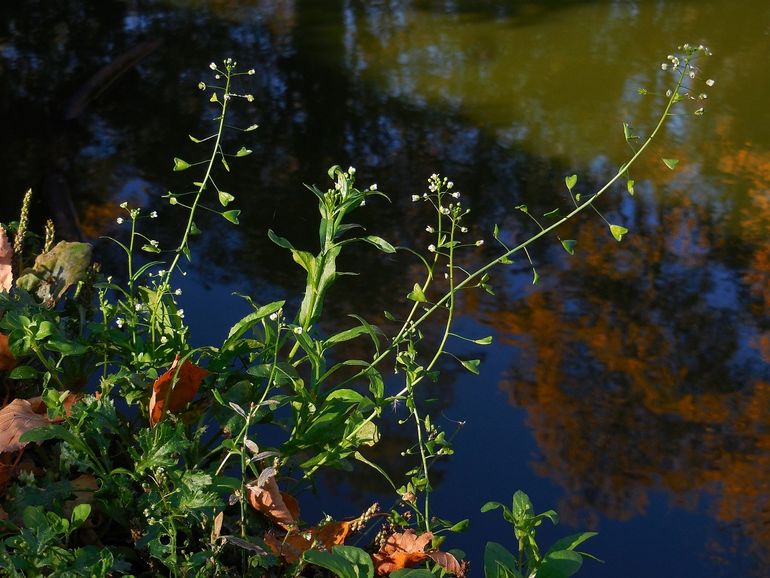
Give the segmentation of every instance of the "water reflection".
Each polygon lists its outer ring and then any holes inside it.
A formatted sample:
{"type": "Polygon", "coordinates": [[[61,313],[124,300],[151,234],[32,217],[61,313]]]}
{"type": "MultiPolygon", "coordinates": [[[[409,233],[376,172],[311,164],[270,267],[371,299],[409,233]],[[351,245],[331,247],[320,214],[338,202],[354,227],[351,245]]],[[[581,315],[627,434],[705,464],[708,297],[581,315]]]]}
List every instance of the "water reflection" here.
{"type": "MultiPolygon", "coordinates": [[[[563,511],[576,525],[601,519],[636,519],[649,508],[652,493],[664,492],[677,507],[706,510],[715,522],[749,539],[760,560],[770,548],[768,400],[770,393],[770,251],[766,242],[770,221],[770,115],[762,97],[770,91],[767,63],[770,6],[755,0],[736,9],[728,3],[627,1],[599,2],[285,0],[172,2],[142,1],[70,2],[0,5],[1,112],[11,136],[0,147],[7,194],[17,195],[32,184],[41,199],[38,214],[52,210],[66,223],[66,199],[73,199],[85,237],[119,233],[113,224],[121,200],[147,205],[170,187],[185,188],[187,174],[171,175],[171,157],[196,155],[185,134],[202,132],[210,114],[195,88],[209,61],[232,55],[258,72],[242,88],[256,97],[239,120],[259,123],[249,167],[223,176],[221,186],[236,195],[246,218],[237,232],[216,218],[202,220],[193,273],[203,283],[276,296],[302,288],[302,274],[264,236],[270,226],[301,247],[314,246],[316,210],[300,183],[321,182],[329,164],[357,164],[361,180],[395,194],[393,205],[378,204],[361,216],[363,225],[398,244],[410,242],[427,217],[410,199],[433,171],[449,174],[466,195],[477,224],[474,239],[498,222],[508,238],[522,238],[530,229],[510,209],[522,201],[541,214],[563,203],[563,176],[578,171],[583,192],[610,174],[625,155],[621,121],[648,132],[667,80],[656,67],[671,47],[686,40],[707,43],[717,52],[707,68],[718,84],[709,94],[706,117],[678,117],[667,132],[668,143],[639,166],[635,200],[617,193],[601,208],[632,231],[619,246],[596,218],[579,222],[563,236],[578,239],[578,255],[569,258],[559,247],[545,244],[535,252],[542,283],[533,288],[525,266],[498,275],[496,299],[466,298],[463,312],[483,319],[517,355],[499,382],[513,405],[524,408],[541,457],[531,468],[559,485],[563,511]],[[123,55],[156,42],[157,46],[88,91],[83,89],[123,55]],[[681,160],[676,173],[661,167],[660,156],[681,160]],[[658,94],[641,98],[639,86],[658,94]]],[[[362,278],[345,278],[328,310],[335,320],[352,309],[375,322],[411,284],[409,258],[377,259],[363,247],[352,250],[343,266],[365,270],[362,278]]],[[[168,246],[176,236],[174,207],[159,207],[163,227],[152,234],[168,246]]],[[[450,374],[437,392],[445,408],[453,403],[450,374]]],[[[383,489],[360,477],[354,482],[362,494],[383,489]]],[[[11,219],[15,208],[11,201],[0,206],[0,220],[11,219]]],[[[724,576],[741,566],[728,550],[724,576]]]]}

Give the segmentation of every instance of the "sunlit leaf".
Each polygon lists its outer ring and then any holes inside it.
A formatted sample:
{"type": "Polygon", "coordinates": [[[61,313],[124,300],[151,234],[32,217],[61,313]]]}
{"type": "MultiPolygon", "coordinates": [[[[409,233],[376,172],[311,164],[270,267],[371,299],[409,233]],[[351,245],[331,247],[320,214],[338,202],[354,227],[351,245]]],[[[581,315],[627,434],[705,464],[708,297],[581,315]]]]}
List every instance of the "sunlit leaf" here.
{"type": "Polygon", "coordinates": [[[628,179],[627,182],[627,190],[629,194],[633,196],[634,194],[634,187],[635,181],[632,179],[628,179]]]}
{"type": "Polygon", "coordinates": [[[375,246],[385,253],[395,253],[396,250],[391,244],[380,237],[376,236],[366,236],[361,239],[375,246]]]}
{"type": "Polygon", "coordinates": [[[418,302],[427,302],[427,299],[422,289],[418,283],[415,283],[413,289],[407,296],[408,299],[418,302]]]}
{"type": "Polygon", "coordinates": [[[232,195],[224,191],[218,191],[218,195],[219,201],[222,206],[226,206],[236,198],[232,195]]]}
{"type": "Polygon", "coordinates": [[[252,150],[248,149],[247,148],[242,146],[235,154],[236,157],[241,157],[249,155],[252,153],[252,150]]]}
{"type": "Polygon", "coordinates": [[[476,359],[470,360],[460,360],[460,363],[469,371],[475,374],[479,375],[479,370],[480,360],[476,359]]]}
{"type": "Polygon", "coordinates": [[[494,225],[493,234],[493,238],[497,240],[499,239],[499,235],[500,231],[498,225],[496,224],[494,225]]]}
{"type": "Polygon", "coordinates": [[[152,393],[149,404],[150,422],[152,426],[158,423],[165,413],[169,411],[174,412],[181,410],[194,398],[203,379],[209,374],[208,370],[198,367],[186,359],[179,368],[179,355],[177,355],[169,370],[159,377],[153,384],[152,393]]]}
{"type": "Polygon", "coordinates": [[[174,164],[173,169],[173,171],[182,171],[188,169],[191,165],[187,162],[180,158],[175,157],[173,160],[174,164]]]}
{"type": "Polygon", "coordinates": [[[662,159],[664,163],[670,170],[674,170],[677,165],[678,165],[679,161],[676,159],[670,159],[662,158],[662,159]]]}
{"type": "Polygon", "coordinates": [[[532,267],[533,275],[533,279],[532,284],[534,285],[538,283],[539,279],[539,275],[534,267],[533,269],[532,267]]]}
{"type": "Polygon", "coordinates": [[[251,125],[245,129],[244,130],[245,132],[252,131],[258,128],[258,124],[253,124],[251,125]]]}
{"type": "Polygon", "coordinates": [[[565,178],[565,183],[570,193],[577,182],[577,174],[573,174],[566,177],[565,178]]]}
{"type": "Polygon", "coordinates": [[[628,229],[622,226],[611,224],[610,229],[611,233],[615,239],[619,242],[621,241],[624,235],[628,233],[628,229]]]}
{"type": "Polygon", "coordinates": [[[221,156],[220,159],[223,166],[227,172],[230,172],[230,168],[228,163],[224,156],[221,156]]]}
{"type": "Polygon", "coordinates": [[[574,248],[576,244],[576,240],[561,240],[561,243],[564,249],[570,254],[574,254],[574,248]]]}
{"type": "Polygon", "coordinates": [[[239,220],[238,218],[241,212],[240,210],[232,210],[228,211],[222,212],[222,216],[227,220],[234,224],[239,224],[239,220]]]}
{"type": "Polygon", "coordinates": [[[142,244],[141,250],[142,250],[149,253],[159,253],[161,252],[159,248],[154,246],[154,245],[148,243],[143,245],[142,244]]]}
{"type": "Polygon", "coordinates": [[[36,258],[32,270],[28,269],[16,282],[17,286],[31,292],[36,292],[37,296],[45,302],[56,301],[64,294],[69,287],[76,284],[84,278],[91,261],[92,249],[91,245],[84,243],[63,241],[58,243],[49,251],[40,255],[36,258]]]}
{"type": "Polygon", "coordinates": [[[559,209],[557,208],[553,210],[543,214],[543,217],[555,218],[559,216],[559,209]]]}

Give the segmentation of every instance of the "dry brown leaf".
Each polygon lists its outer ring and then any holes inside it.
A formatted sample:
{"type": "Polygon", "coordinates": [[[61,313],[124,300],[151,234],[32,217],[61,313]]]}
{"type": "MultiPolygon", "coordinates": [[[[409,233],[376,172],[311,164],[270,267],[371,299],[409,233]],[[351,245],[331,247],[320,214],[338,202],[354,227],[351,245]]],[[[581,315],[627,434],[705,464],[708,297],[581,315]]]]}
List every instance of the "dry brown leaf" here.
{"type": "Polygon", "coordinates": [[[11,371],[17,364],[17,360],[10,351],[8,343],[9,339],[7,335],[0,333],[0,371],[11,371]]]}
{"type": "Polygon", "coordinates": [[[29,401],[20,399],[16,399],[0,410],[0,453],[17,451],[23,448],[26,444],[20,443],[19,438],[26,432],[31,430],[51,423],[46,417],[35,412],[29,401]]]}
{"type": "Polygon", "coordinates": [[[433,535],[429,532],[418,536],[411,528],[402,533],[395,533],[391,535],[377,553],[372,556],[377,575],[385,575],[397,570],[413,566],[424,561],[429,555],[423,550],[431,542],[433,535]]]}
{"type": "Polygon", "coordinates": [[[295,498],[280,491],[273,475],[267,477],[261,486],[254,482],[247,484],[247,500],[252,507],[286,528],[296,526],[299,515],[299,507],[295,498]]]}
{"type": "Polygon", "coordinates": [[[310,532],[317,543],[324,549],[330,549],[335,545],[343,545],[350,532],[350,528],[353,522],[351,521],[331,521],[321,526],[311,529],[310,532]]]}
{"type": "Polygon", "coordinates": [[[193,364],[186,359],[177,373],[179,355],[177,355],[170,369],[158,378],[153,385],[153,391],[149,402],[150,422],[152,426],[158,423],[166,411],[176,412],[184,408],[194,397],[202,381],[210,372],[193,364]],[[174,385],[175,375],[178,379],[174,385]]]}
{"type": "Polygon", "coordinates": [[[466,571],[467,563],[463,563],[459,561],[450,553],[439,551],[427,552],[428,557],[441,566],[448,572],[460,578],[464,578],[466,571]]]}
{"type": "Polygon", "coordinates": [[[6,232],[4,228],[0,227],[0,291],[9,292],[13,283],[12,263],[13,253],[13,249],[6,232]]]}
{"type": "Polygon", "coordinates": [[[301,533],[295,532],[290,532],[281,539],[270,533],[264,535],[264,541],[276,555],[282,557],[287,563],[292,564],[296,562],[302,557],[303,553],[309,549],[313,543],[312,535],[308,532],[301,533]]]}

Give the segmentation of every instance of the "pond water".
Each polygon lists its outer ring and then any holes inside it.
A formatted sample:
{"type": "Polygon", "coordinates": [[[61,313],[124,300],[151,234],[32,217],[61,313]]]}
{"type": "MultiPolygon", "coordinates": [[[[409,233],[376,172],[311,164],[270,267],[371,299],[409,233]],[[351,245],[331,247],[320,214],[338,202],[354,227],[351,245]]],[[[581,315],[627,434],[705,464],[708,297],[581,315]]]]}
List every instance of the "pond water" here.
{"type": "MultiPolygon", "coordinates": [[[[531,269],[518,264],[493,276],[496,296],[467,295],[461,304],[463,330],[475,336],[494,335],[495,345],[461,352],[482,358],[481,377],[467,376],[447,365],[443,380],[426,395],[437,398],[436,417],[448,431],[465,422],[455,441],[456,456],[438,468],[433,506],[442,518],[471,518],[471,530],[447,542],[466,551],[480,576],[484,541],[514,542],[502,521],[478,510],[486,500],[508,501],[515,488],[527,490],[538,509],[557,508],[563,519],[556,531],[544,529],[545,540],[586,528],[600,532],[587,548],[606,563],[587,563],[583,576],[767,576],[770,559],[770,148],[770,73],[770,4],[764,1],[643,1],[214,0],[30,1],[0,5],[0,108],[5,134],[0,150],[4,184],[0,220],[10,220],[26,187],[36,189],[36,214],[55,213],[66,233],[70,198],[85,237],[97,243],[107,268],[116,262],[100,235],[121,233],[115,224],[121,201],[159,209],[157,239],[169,247],[180,225],[159,196],[187,181],[170,171],[172,157],[196,155],[185,135],[196,132],[208,113],[196,84],[206,78],[208,62],[230,56],[256,71],[243,85],[256,99],[240,109],[242,123],[261,125],[247,140],[254,153],[219,184],[236,195],[243,222],[237,229],[220,219],[205,220],[181,297],[197,343],[216,343],[247,308],[232,292],[247,293],[261,301],[299,293],[303,279],[287,255],[266,240],[268,227],[309,248],[316,236],[314,201],[301,183],[325,185],[327,167],[356,165],[359,179],[391,194],[393,204],[373,203],[363,218],[369,230],[399,244],[426,247],[428,212],[410,200],[434,171],[451,177],[473,211],[472,238],[487,241],[468,261],[479,263],[495,254],[491,232],[496,223],[506,239],[520,239],[533,228],[514,207],[522,202],[540,214],[568,203],[563,178],[576,172],[583,194],[602,184],[628,155],[621,123],[648,135],[671,77],[659,65],[681,43],[705,44],[714,50],[696,83],[713,78],[703,116],[673,117],[660,142],[634,170],[636,196],[616,191],[600,205],[607,218],[631,230],[619,245],[596,214],[570,226],[563,237],[577,239],[576,255],[566,254],[553,238],[532,251],[540,282],[533,286],[531,269]],[[666,169],[660,157],[679,159],[676,171],[666,169]]],[[[326,312],[342,327],[348,311],[382,323],[382,309],[397,309],[414,281],[415,263],[406,258],[386,259],[362,247],[346,263],[362,275],[340,283],[326,312]]],[[[388,501],[386,485],[371,471],[323,477],[317,496],[307,496],[304,517],[351,516],[373,496],[388,501]]],[[[411,434],[394,426],[372,458],[397,476],[401,446],[411,434]]]]}

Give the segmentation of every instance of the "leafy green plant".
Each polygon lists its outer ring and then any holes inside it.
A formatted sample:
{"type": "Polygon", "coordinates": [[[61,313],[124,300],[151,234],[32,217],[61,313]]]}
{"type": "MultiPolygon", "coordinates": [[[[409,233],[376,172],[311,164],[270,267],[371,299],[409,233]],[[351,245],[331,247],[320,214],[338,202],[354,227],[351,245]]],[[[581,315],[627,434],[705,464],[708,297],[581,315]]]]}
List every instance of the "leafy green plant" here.
{"type": "MultiPolygon", "coordinates": [[[[223,343],[193,349],[174,282],[191,256],[201,211],[212,212],[237,225],[241,214],[231,207],[238,197],[218,187],[216,170],[230,171],[232,162],[251,153],[240,139],[257,125],[235,130],[228,120],[232,101],[251,97],[234,91],[240,74],[232,60],[210,65],[215,84],[199,83],[215,112],[213,133],[190,141],[210,149],[200,162],[173,158],[173,171],[199,171],[187,192],[169,192],[164,198],[184,214],[179,244],[167,250],[143,231],[156,212],[121,204],[125,235],[112,239],[127,257],[125,278],[105,276],[91,262],[90,245],[55,243],[53,231],[47,229],[32,266],[19,270],[37,252],[23,209],[19,222],[0,231],[0,368],[13,401],[0,410],[0,485],[8,485],[0,510],[0,561],[19,575],[78,574],[90,563],[94,572],[181,576],[298,575],[307,564],[342,577],[464,575],[466,568],[461,552],[439,550],[449,534],[466,530],[469,522],[442,520],[431,509],[433,464],[452,455],[455,431],[446,431],[434,420],[421,395],[425,381],[438,381],[447,363],[478,374],[481,360],[461,356],[458,343],[490,344],[492,337],[460,335],[455,324],[457,298],[473,289],[493,293],[490,271],[523,255],[532,264],[529,247],[589,207],[605,220],[611,237],[620,242],[629,231],[605,219],[597,204],[615,183],[624,181],[627,193],[635,192],[630,170],[662,128],[673,107],[697,100],[687,83],[697,74],[691,60],[708,49],[684,46],[682,58],[668,61],[677,74],[659,121],[644,140],[624,124],[624,137],[632,152],[613,177],[593,193],[580,195],[576,174],[564,178],[572,209],[536,215],[524,204],[516,208],[537,224],[538,232],[516,246],[507,245],[497,226],[492,235],[501,248],[497,257],[475,269],[467,269],[465,255],[483,245],[483,239],[469,239],[468,211],[450,179],[431,175],[426,193],[411,198],[429,208],[431,241],[425,251],[396,246],[350,221],[356,210],[389,198],[374,185],[357,188],[355,168],[331,167],[329,188],[308,187],[319,204],[318,248],[300,248],[271,230],[266,233],[305,273],[305,287],[297,311],[289,310],[290,297],[265,304],[243,295],[252,311],[234,324],[223,343]],[[339,256],[353,243],[364,243],[383,253],[405,252],[423,267],[403,311],[385,314],[392,331],[351,313],[349,326],[329,335],[324,328],[324,306],[341,274],[339,256]],[[383,513],[377,504],[351,520],[325,520],[313,526],[302,519],[297,498],[322,468],[351,469],[354,460],[378,471],[394,489],[394,505],[383,513]],[[382,412],[403,405],[407,413],[400,424],[414,429],[413,444],[404,450],[404,472],[389,472],[364,456],[365,449],[379,442],[382,412]],[[364,549],[345,544],[351,535],[377,528],[379,536],[364,549]],[[267,427],[280,430],[280,440],[271,446],[264,442],[267,427]],[[395,392],[387,393],[385,370],[397,372],[395,392]],[[353,354],[346,347],[365,342],[368,352],[353,354]],[[15,234],[12,248],[6,230],[15,234]]],[[[576,573],[587,555],[574,549],[594,533],[565,537],[541,555],[534,533],[543,520],[558,521],[553,510],[536,515],[526,494],[516,492],[511,508],[489,501],[483,511],[499,508],[514,530],[518,554],[490,541],[483,564],[487,576],[556,578],[576,573]]],[[[575,240],[556,238],[570,255],[577,251],[575,240]]],[[[673,159],[662,159],[667,168],[676,168],[673,159]]]]}
{"type": "Polygon", "coordinates": [[[539,549],[535,537],[537,527],[546,519],[554,524],[558,524],[558,515],[553,509],[535,515],[533,505],[528,496],[522,491],[518,491],[513,494],[511,509],[498,502],[487,502],[481,509],[482,513],[502,508],[503,518],[512,525],[518,548],[518,555],[512,554],[503,546],[495,542],[489,542],[486,547],[484,561],[485,578],[566,578],[578,572],[581,567],[584,557],[595,559],[592,555],[574,549],[597,533],[584,532],[568,536],[557,541],[542,555],[539,549]]]}

